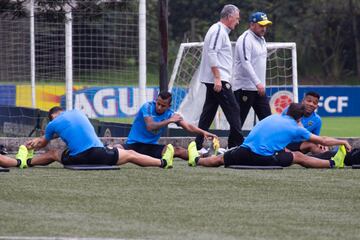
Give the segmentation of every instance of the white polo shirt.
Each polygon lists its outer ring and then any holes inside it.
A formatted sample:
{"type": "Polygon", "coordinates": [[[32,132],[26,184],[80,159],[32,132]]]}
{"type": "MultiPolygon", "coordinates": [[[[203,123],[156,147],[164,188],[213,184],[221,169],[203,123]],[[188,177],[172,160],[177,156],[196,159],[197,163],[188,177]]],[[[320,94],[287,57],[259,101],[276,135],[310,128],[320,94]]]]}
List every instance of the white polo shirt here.
{"type": "Polygon", "coordinates": [[[239,37],[236,43],[234,57],[234,73],[232,81],[233,89],[235,91],[239,89],[253,91],[257,91],[256,85],[261,83],[266,87],[266,71],[267,51],[265,38],[257,36],[254,32],[248,29],[239,37]]]}
{"type": "Polygon", "coordinates": [[[229,34],[231,30],[221,22],[217,22],[210,27],[205,37],[204,42],[201,61],[199,69],[199,75],[201,83],[210,83],[214,84],[214,76],[211,70],[211,67],[218,67],[220,74],[221,81],[231,82],[230,81],[232,74],[232,67],[233,63],[232,50],[231,43],[229,38],[229,34]]]}

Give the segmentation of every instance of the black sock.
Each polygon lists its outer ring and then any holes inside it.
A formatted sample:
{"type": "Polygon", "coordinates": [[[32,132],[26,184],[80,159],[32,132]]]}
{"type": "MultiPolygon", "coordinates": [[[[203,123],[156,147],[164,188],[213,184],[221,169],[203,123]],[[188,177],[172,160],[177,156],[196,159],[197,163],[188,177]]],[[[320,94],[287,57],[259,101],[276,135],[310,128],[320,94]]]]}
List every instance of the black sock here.
{"type": "Polygon", "coordinates": [[[164,159],[160,159],[161,163],[160,168],[165,168],[167,165],[167,161],[164,159]]]}
{"type": "Polygon", "coordinates": [[[330,168],[334,168],[335,166],[335,161],[333,160],[329,160],[330,166],[330,168]]]}
{"type": "Polygon", "coordinates": [[[27,159],[27,163],[28,167],[33,167],[32,163],[31,165],[31,160],[33,159],[27,159]]]}
{"type": "Polygon", "coordinates": [[[197,164],[200,158],[201,157],[196,157],[195,160],[196,165],[197,164]]]}

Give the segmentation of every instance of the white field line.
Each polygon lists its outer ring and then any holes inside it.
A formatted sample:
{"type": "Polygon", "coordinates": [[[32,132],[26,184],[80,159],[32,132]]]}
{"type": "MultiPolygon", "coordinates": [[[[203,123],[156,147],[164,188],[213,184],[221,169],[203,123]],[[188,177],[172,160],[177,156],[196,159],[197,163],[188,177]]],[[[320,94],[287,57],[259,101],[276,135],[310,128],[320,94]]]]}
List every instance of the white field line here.
{"type": "Polygon", "coordinates": [[[36,237],[18,236],[0,236],[0,240],[124,240],[126,239],[118,238],[87,238],[69,237],[36,237]]]}

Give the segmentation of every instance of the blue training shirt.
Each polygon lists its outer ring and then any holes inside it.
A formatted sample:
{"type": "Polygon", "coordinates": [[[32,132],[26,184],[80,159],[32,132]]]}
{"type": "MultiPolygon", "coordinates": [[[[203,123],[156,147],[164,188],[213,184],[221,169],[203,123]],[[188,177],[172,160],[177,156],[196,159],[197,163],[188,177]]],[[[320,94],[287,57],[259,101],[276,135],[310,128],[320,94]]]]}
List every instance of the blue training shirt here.
{"type": "Polygon", "coordinates": [[[64,141],[68,148],[71,156],[76,155],[92,147],[102,147],[104,146],[96,134],[94,129],[92,125],[84,113],[78,110],[72,110],[63,112],[49,123],[46,128],[45,133],[45,140],[50,141],[56,135],[60,137],[64,141]]]}
{"type": "MultiPolygon", "coordinates": [[[[313,112],[310,116],[306,117],[305,116],[301,118],[301,122],[302,124],[307,130],[316,135],[320,135],[321,128],[322,126],[322,122],[321,118],[317,113],[313,112]]],[[[286,115],[288,108],[288,107],[281,113],[284,115],[286,115]]]]}
{"type": "Polygon", "coordinates": [[[244,142],[241,146],[245,147],[250,148],[252,152],[264,156],[269,156],[273,155],[277,152],[283,150],[290,142],[294,142],[305,141],[310,139],[311,133],[306,129],[298,125],[296,121],[291,117],[287,115],[281,115],[275,114],[267,117],[258,123],[254,127],[246,138],[244,142]]]}
{"type": "Polygon", "coordinates": [[[172,109],[167,109],[164,113],[160,115],[156,113],[156,101],[151,101],[153,102],[148,102],[143,105],[140,109],[134,121],[127,140],[126,144],[140,143],[153,144],[157,144],[159,139],[161,135],[165,130],[166,126],[156,130],[150,131],[146,130],[146,124],[144,118],[147,117],[152,117],[153,121],[160,122],[169,119],[174,113],[172,109]]]}

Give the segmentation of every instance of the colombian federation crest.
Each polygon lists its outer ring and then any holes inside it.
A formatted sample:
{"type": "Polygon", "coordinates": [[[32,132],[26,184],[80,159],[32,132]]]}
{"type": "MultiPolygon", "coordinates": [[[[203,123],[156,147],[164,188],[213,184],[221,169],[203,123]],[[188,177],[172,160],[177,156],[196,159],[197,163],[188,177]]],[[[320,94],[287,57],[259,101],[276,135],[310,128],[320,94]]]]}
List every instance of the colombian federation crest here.
{"type": "Polygon", "coordinates": [[[289,91],[283,90],[281,91],[279,91],[272,95],[270,99],[270,107],[273,114],[276,113],[281,114],[286,107],[290,105],[293,101],[293,93],[289,91]]]}

